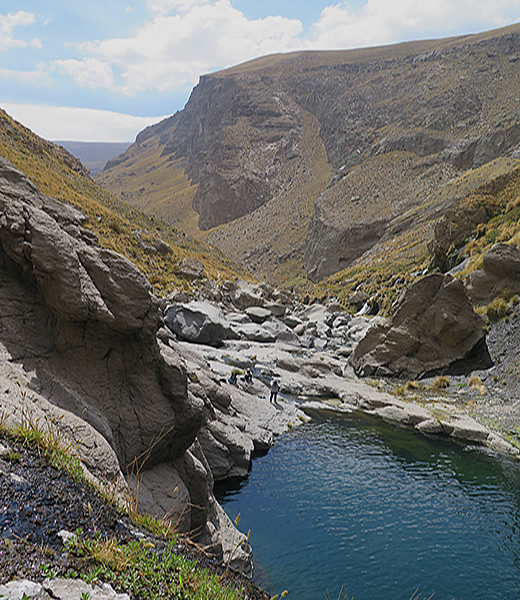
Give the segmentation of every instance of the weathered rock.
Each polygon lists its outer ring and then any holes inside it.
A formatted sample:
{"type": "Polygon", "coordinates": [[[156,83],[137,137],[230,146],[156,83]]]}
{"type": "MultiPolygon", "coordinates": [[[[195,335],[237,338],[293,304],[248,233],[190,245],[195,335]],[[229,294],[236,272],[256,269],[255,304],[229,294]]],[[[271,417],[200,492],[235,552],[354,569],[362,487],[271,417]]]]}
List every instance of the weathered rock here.
{"type": "Polygon", "coordinates": [[[287,309],[286,305],[281,303],[266,303],[264,307],[265,309],[269,310],[272,315],[278,318],[282,318],[285,314],[287,309]]]}
{"type": "Polygon", "coordinates": [[[435,264],[444,269],[449,266],[447,263],[447,255],[451,248],[464,241],[476,228],[478,224],[484,222],[488,217],[485,207],[481,206],[470,207],[461,205],[456,205],[446,211],[445,215],[436,223],[434,230],[434,237],[428,245],[428,249],[433,256],[435,264]]]}
{"type": "Polygon", "coordinates": [[[182,277],[189,279],[198,279],[202,277],[204,272],[204,266],[199,260],[192,258],[185,257],[177,269],[177,273],[182,277]]]}
{"type": "Polygon", "coordinates": [[[276,341],[276,333],[267,329],[266,327],[255,323],[245,323],[232,327],[238,338],[264,343],[272,343],[276,341]]]}
{"type": "Polygon", "coordinates": [[[245,312],[250,318],[253,322],[258,323],[262,323],[272,316],[272,312],[268,309],[260,306],[252,306],[247,308],[246,308],[245,312]]]}
{"type": "MultiPolygon", "coordinates": [[[[124,333],[143,332],[144,324],[148,325],[147,334],[154,333],[158,314],[150,293],[150,286],[144,277],[130,261],[122,256],[98,246],[90,246],[81,239],[74,238],[61,227],[58,220],[34,204],[45,206],[39,195],[27,200],[16,199],[0,194],[0,240],[7,255],[27,273],[32,274],[47,304],[57,317],[76,322],[96,320],[124,333]],[[148,323],[148,319],[153,314],[154,318],[148,323]]],[[[71,219],[71,211],[66,207],[63,218],[71,219]]],[[[57,204],[53,202],[53,208],[57,210],[57,204]]],[[[78,217],[77,226],[82,224],[78,217]]]]}
{"type": "Polygon", "coordinates": [[[416,427],[419,431],[427,435],[437,435],[441,434],[445,432],[443,426],[438,420],[433,418],[429,418],[417,424],[416,427]]]}
{"type": "Polygon", "coordinates": [[[125,258],[98,245],[96,236],[84,229],[86,218],[78,210],[44,196],[11,164],[0,157],[0,269],[3,284],[0,288],[0,360],[8,371],[16,366],[31,372],[31,389],[11,396],[18,403],[7,408],[7,395],[3,394],[2,405],[11,420],[34,415],[35,419],[51,418],[72,441],[90,476],[107,484],[119,478],[134,464],[142,478],[143,503],[163,514],[175,500],[175,489],[180,490],[178,512],[185,528],[202,537],[208,534],[208,506],[215,502],[212,492],[213,479],[202,452],[195,442],[204,414],[204,401],[187,391],[186,368],[178,353],[169,346],[170,338],[162,332],[162,343],[155,336],[160,320],[159,304],[151,294],[149,284],[135,266],[125,258]]]}
{"type": "Polygon", "coordinates": [[[505,291],[512,293],[520,292],[520,251],[514,246],[503,243],[496,243],[485,255],[483,261],[483,269],[474,271],[468,275],[466,282],[466,288],[469,296],[474,303],[480,305],[486,305],[505,291]]]}
{"type": "Polygon", "coordinates": [[[208,546],[211,547],[214,553],[221,558],[222,563],[227,565],[231,568],[247,577],[251,577],[253,573],[252,569],[253,561],[253,552],[246,535],[238,531],[231,520],[226,513],[218,503],[215,501],[209,506],[207,527],[208,531],[206,538],[208,546]]]}
{"type": "Polygon", "coordinates": [[[326,306],[322,304],[315,303],[301,311],[298,315],[302,321],[306,322],[315,323],[324,323],[329,326],[332,324],[337,314],[331,310],[326,306]]]}
{"type": "Polygon", "coordinates": [[[33,600],[49,600],[59,598],[70,600],[83,600],[85,597],[93,600],[130,600],[130,595],[122,593],[116,593],[110,585],[105,583],[97,584],[88,584],[79,579],[68,579],[57,578],[53,579],[48,579],[42,584],[27,580],[22,580],[12,581],[4,585],[0,586],[0,596],[6,600],[22,600],[29,597],[33,600]]]}
{"type": "Polygon", "coordinates": [[[455,438],[464,440],[465,441],[481,443],[486,441],[489,435],[489,431],[487,428],[470,417],[466,416],[461,416],[460,418],[454,419],[449,419],[441,420],[444,430],[450,435],[455,438]]]}
{"type": "Polygon", "coordinates": [[[317,282],[340,270],[345,268],[379,241],[385,232],[387,222],[375,220],[371,223],[356,223],[348,227],[342,226],[329,217],[322,208],[325,198],[316,200],[314,211],[309,224],[305,241],[304,260],[304,267],[308,276],[312,281],[317,282]]]}
{"type": "Polygon", "coordinates": [[[387,324],[381,324],[369,329],[352,354],[351,362],[357,375],[417,377],[422,374],[446,367],[461,359],[465,359],[483,338],[483,319],[473,311],[462,282],[449,275],[433,274],[417,281],[407,288],[400,297],[387,324]]]}
{"type": "Polygon", "coordinates": [[[368,299],[368,296],[362,290],[358,290],[352,294],[348,297],[346,301],[350,306],[354,306],[356,310],[362,310],[363,306],[368,299]]]}
{"type": "Polygon", "coordinates": [[[238,309],[243,310],[255,306],[263,306],[265,302],[264,298],[258,293],[258,289],[244,281],[237,281],[237,287],[230,294],[231,301],[238,309]]]}
{"type": "Polygon", "coordinates": [[[128,488],[117,457],[113,449],[102,435],[82,418],[54,405],[30,387],[28,378],[21,365],[15,361],[3,343],[0,341],[0,386],[3,392],[0,396],[0,410],[4,426],[9,429],[13,429],[23,424],[31,423],[35,426],[39,426],[62,439],[64,446],[69,445],[75,457],[80,459],[85,478],[100,489],[113,494],[123,506],[128,496],[128,488]]]}
{"type": "Polygon", "coordinates": [[[405,425],[417,426],[432,419],[431,416],[427,410],[413,403],[409,403],[396,401],[394,403],[374,409],[374,414],[378,415],[384,420],[393,423],[397,423],[405,425]]]}
{"type": "Polygon", "coordinates": [[[205,371],[199,368],[190,375],[190,390],[194,395],[207,400],[216,408],[221,410],[229,407],[231,400],[231,396],[229,392],[220,382],[208,377],[205,371]]]}
{"type": "Polygon", "coordinates": [[[211,467],[211,471],[215,480],[221,480],[234,477],[243,478],[247,475],[251,467],[251,462],[254,449],[253,441],[250,436],[244,433],[245,425],[241,419],[227,415],[220,415],[219,419],[210,421],[199,433],[198,439],[211,467]]]}
{"type": "Polygon", "coordinates": [[[174,523],[179,533],[191,533],[191,509],[190,505],[191,499],[187,488],[179,474],[172,464],[162,463],[149,469],[139,471],[136,467],[135,472],[129,474],[129,484],[131,491],[131,500],[134,504],[133,508],[144,514],[149,514],[168,519],[174,523]]]}
{"type": "Polygon", "coordinates": [[[286,314],[283,318],[283,322],[293,330],[298,326],[302,324],[302,320],[300,318],[293,314],[286,314]]]}
{"type": "Polygon", "coordinates": [[[236,337],[229,323],[221,311],[211,304],[206,302],[199,302],[195,301],[184,305],[172,305],[167,308],[164,313],[164,322],[179,338],[187,341],[214,346],[218,346],[222,345],[224,339],[236,337]]]}

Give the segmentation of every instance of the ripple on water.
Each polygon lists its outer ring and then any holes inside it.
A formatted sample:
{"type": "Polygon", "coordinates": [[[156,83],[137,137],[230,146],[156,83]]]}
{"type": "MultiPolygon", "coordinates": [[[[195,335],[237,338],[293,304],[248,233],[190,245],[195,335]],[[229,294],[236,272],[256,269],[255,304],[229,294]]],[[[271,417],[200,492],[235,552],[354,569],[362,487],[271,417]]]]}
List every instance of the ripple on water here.
{"type": "Polygon", "coordinates": [[[435,599],[520,598],[520,474],[518,465],[464,449],[451,442],[428,439],[406,430],[391,428],[362,419],[346,420],[331,420],[297,428],[279,440],[267,455],[255,461],[248,481],[237,490],[219,490],[220,500],[232,519],[241,512],[241,528],[251,531],[251,541],[256,557],[267,573],[273,594],[287,588],[292,597],[302,600],[336,599],[341,589],[356,600],[407,600],[418,587],[425,598],[435,591],[435,599]]]}

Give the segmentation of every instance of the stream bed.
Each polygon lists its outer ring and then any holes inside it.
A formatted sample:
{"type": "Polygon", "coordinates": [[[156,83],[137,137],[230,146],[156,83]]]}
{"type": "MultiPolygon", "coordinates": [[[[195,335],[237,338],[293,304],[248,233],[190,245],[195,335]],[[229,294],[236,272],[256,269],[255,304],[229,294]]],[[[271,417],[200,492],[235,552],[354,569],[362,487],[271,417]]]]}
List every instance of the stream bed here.
{"type": "Polygon", "coordinates": [[[412,597],[439,600],[495,600],[520,598],[520,463],[445,439],[431,439],[410,430],[392,427],[362,415],[320,416],[315,422],[297,427],[279,439],[266,456],[255,459],[248,479],[237,483],[220,484],[216,489],[217,498],[233,521],[240,512],[239,530],[251,531],[250,540],[256,559],[255,580],[273,595],[288,590],[287,600],[408,600],[412,597]]]}

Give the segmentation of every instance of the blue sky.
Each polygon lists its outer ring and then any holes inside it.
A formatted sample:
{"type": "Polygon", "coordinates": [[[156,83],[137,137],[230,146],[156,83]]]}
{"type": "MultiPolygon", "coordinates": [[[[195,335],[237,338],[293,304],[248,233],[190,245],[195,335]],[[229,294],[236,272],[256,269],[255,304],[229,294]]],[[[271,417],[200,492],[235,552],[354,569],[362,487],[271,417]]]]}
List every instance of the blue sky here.
{"type": "Polygon", "coordinates": [[[344,49],[479,32],[511,24],[520,20],[520,0],[427,0],[353,0],[346,2],[323,0],[93,0],[84,3],[71,0],[2,0],[0,7],[0,107],[40,135],[52,140],[109,141],[132,141],[145,126],[182,109],[200,75],[270,53],[309,49],[344,49]]]}

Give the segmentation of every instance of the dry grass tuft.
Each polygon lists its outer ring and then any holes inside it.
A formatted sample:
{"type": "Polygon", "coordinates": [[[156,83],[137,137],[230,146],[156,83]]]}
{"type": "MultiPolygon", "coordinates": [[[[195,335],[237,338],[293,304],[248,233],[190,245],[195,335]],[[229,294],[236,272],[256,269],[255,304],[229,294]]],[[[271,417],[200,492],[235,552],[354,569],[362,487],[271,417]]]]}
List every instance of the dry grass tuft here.
{"type": "Polygon", "coordinates": [[[471,388],[477,391],[482,395],[486,395],[487,394],[487,390],[485,386],[479,376],[473,375],[469,378],[469,384],[471,388]]]}
{"type": "Polygon", "coordinates": [[[449,377],[445,376],[437,376],[432,383],[432,388],[433,388],[437,390],[445,389],[449,387],[450,383],[449,377]]]}

